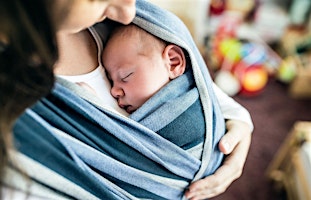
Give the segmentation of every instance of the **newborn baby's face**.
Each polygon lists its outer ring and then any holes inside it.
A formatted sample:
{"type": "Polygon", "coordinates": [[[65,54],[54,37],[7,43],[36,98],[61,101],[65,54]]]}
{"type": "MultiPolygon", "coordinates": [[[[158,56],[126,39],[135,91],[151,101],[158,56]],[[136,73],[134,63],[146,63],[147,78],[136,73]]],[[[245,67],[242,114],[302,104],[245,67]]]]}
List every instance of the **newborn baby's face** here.
{"type": "Polygon", "coordinates": [[[165,85],[169,80],[168,70],[166,69],[164,61],[160,52],[149,55],[152,52],[141,52],[137,47],[137,38],[133,37],[121,37],[117,38],[115,37],[107,43],[103,55],[103,63],[107,73],[107,75],[110,80],[112,85],[111,92],[112,96],[117,99],[119,106],[125,109],[128,113],[132,113],[137,109],[153,95],[165,85]]]}

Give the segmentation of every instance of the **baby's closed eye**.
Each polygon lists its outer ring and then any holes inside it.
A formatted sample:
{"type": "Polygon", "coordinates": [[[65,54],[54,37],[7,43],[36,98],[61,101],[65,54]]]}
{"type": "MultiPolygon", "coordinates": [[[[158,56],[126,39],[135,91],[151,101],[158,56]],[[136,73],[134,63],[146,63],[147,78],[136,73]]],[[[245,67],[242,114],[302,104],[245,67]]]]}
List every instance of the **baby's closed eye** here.
{"type": "Polygon", "coordinates": [[[127,73],[127,74],[123,76],[124,77],[120,79],[124,82],[128,81],[128,80],[131,76],[131,74],[132,76],[134,72],[131,72],[127,73]]]}

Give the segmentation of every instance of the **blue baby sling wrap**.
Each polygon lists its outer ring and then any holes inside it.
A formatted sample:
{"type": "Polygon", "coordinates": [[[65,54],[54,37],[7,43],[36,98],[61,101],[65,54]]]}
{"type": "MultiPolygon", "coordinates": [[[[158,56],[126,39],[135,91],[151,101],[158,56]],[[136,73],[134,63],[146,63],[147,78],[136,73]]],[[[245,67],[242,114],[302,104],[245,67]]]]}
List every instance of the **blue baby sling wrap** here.
{"type": "MultiPolygon", "coordinates": [[[[143,0],[136,0],[136,16],[133,23],[162,39],[180,46],[187,51],[191,65],[191,77],[187,72],[183,77],[190,78],[196,87],[180,87],[184,80],[179,79],[181,83],[169,85],[160,99],[156,96],[128,118],[96,105],[75,94],[60,81],[56,83],[50,94],[36,103],[32,108],[28,109],[17,121],[14,127],[14,141],[16,149],[23,154],[48,168],[87,191],[99,199],[182,199],[185,190],[190,183],[213,173],[221,164],[223,157],[217,146],[225,131],[224,119],[212,88],[212,82],[204,61],[185,25],[174,15],[143,0]],[[203,126],[204,137],[199,140],[203,149],[200,160],[186,150],[198,144],[187,145],[187,134],[191,137],[194,133],[190,131],[197,126],[203,126]],[[200,121],[192,120],[183,121],[183,113],[192,113],[191,108],[199,108],[206,123],[199,125],[200,121]],[[181,123],[187,123],[189,130],[182,138],[180,133],[175,134],[179,136],[174,138],[174,127],[178,127],[181,123]],[[164,135],[169,135],[173,137],[174,142],[169,141],[164,135]],[[181,88],[177,93],[176,88],[181,88]]],[[[68,191],[54,188],[46,182],[30,177],[41,184],[51,188],[69,197],[78,198],[68,191]]]]}

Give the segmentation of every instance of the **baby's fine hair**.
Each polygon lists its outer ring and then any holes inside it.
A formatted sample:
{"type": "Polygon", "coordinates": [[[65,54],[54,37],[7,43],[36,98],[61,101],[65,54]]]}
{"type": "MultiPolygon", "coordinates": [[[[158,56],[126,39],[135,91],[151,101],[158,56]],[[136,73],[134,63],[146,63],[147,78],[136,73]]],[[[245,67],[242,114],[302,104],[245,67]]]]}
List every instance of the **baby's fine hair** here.
{"type": "Polygon", "coordinates": [[[147,52],[146,50],[162,50],[166,47],[167,43],[161,39],[155,36],[141,28],[136,25],[132,23],[133,24],[125,25],[121,25],[116,27],[112,32],[109,38],[109,39],[113,39],[115,37],[124,37],[126,38],[133,35],[134,34],[138,34],[139,38],[139,42],[138,40],[137,45],[140,49],[142,49],[147,52]]]}

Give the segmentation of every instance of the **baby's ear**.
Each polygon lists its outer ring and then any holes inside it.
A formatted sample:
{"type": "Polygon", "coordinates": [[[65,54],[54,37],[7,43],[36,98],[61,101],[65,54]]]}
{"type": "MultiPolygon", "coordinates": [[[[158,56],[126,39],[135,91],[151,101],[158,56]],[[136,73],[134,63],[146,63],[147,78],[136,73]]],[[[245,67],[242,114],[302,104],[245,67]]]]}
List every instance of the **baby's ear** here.
{"type": "Polygon", "coordinates": [[[166,46],[163,53],[167,60],[167,65],[169,72],[170,79],[174,79],[181,75],[185,72],[186,65],[186,61],[184,53],[182,49],[178,46],[173,44],[170,44],[166,46]]]}

